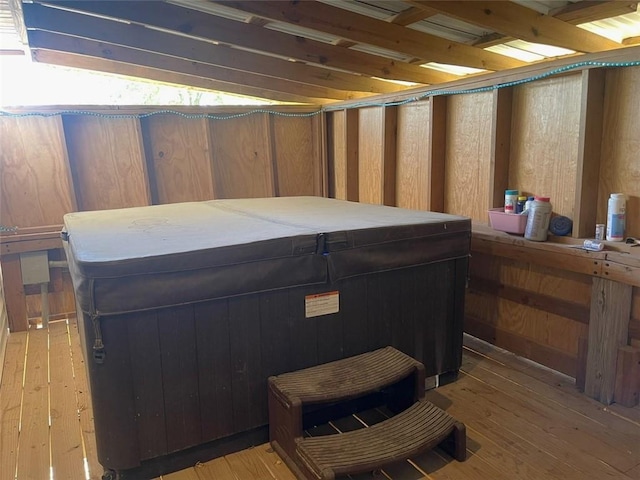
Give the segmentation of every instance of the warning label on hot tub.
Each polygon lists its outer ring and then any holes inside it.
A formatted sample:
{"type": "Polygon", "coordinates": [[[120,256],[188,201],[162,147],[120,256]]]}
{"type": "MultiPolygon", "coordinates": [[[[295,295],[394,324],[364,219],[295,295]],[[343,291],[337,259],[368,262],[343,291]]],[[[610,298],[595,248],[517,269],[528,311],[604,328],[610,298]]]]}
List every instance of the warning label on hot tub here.
{"type": "Polygon", "coordinates": [[[308,318],[330,314],[339,312],[339,291],[332,291],[329,292],[305,296],[305,317],[308,318]]]}

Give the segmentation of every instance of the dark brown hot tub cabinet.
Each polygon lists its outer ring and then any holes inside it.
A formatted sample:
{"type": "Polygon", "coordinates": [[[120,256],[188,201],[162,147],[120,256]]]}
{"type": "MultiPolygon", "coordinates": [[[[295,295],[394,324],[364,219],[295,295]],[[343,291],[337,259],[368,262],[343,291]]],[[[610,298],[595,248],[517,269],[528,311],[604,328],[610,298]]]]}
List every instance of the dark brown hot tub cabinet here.
{"type": "Polygon", "coordinates": [[[63,236],[78,306],[79,325],[91,390],[99,462],[114,476],[126,477],[147,465],[156,465],[153,475],[161,474],[169,459],[179,458],[206,445],[219,454],[239,446],[243,437],[267,441],[267,377],[351,356],[390,345],[423,362],[427,376],[456,374],[461,363],[463,307],[470,241],[470,220],[463,217],[313,197],[219,200],[67,214],[63,236]]]}

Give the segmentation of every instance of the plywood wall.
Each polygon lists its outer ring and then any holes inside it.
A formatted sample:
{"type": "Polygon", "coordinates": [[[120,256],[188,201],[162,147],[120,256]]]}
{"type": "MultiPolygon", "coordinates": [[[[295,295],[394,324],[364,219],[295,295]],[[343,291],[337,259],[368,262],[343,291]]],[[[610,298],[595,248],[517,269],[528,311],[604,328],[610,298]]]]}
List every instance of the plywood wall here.
{"type": "Polygon", "coordinates": [[[492,343],[572,376],[577,373],[579,339],[588,335],[589,310],[591,293],[591,280],[589,276],[504,258],[499,258],[474,251],[471,260],[471,279],[465,307],[466,311],[465,330],[470,333],[492,343]]]}
{"type": "MultiPolygon", "coordinates": [[[[19,227],[18,233],[59,231],[65,213],[80,210],[98,210],[219,198],[260,197],[291,195],[326,195],[326,167],[323,144],[323,115],[307,115],[311,110],[294,109],[303,116],[276,116],[263,113],[240,115],[231,120],[202,118],[206,110],[186,109],[188,114],[196,113],[198,118],[189,118],[185,115],[164,114],[140,117],[133,115],[107,116],[97,111],[90,114],[12,117],[0,117],[0,225],[19,227]]],[[[13,244],[10,250],[4,249],[0,261],[6,272],[5,289],[12,302],[11,315],[21,317],[17,323],[26,329],[26,318],[40,317],[42,308],[39,286],[21,286],[20,259],[13,244]]],[[[76,307],[68,272],[53,267],[48,297],[52,316],[72,313],[76,307]]],[[[41,243],[27,235],[17,251],[42,250],[41,243]]],[[[65,257],[60,249],[49,249],[50,260],[60,260],[65,257]]],[[[240,107],[237,112],[226,107],[223,114],[247,113],[240,107]]],[[[137,113],[133,107],[126,113],[137,113]]]]}
{"type": "Polygon", "coordinates": [[[573,218],[575,197],[578,149],[582,87],[580,74],[532,82],[515,88],[513,99],[511,147],[511,159],[509,167],[509,184],[511,188],[532,194],[550,196],[554,212],[573,218]]]}
{"type": "Polygon", "coordinates": [[[96,210],[143,206],[151,204],[150,192],[139,120],[132,118],[106,118],[90,116],[70,116],[64,119],[64,133],[67,143],[78,203],[79,210],[96,210]]]}
{"type": "Polygon", "coordinates": [[[64,214],[71,211],[107,209],[219,198],[297,195],[324,195],[325,182],[322,120],[320,116],[286,117],[259,113],[228,120],[197,118],[165,114],[146,117],[108,117],[97,112],[95,115],[71,115],[0,117],[0,213],[2,225],[22,228],[60,225],[64,214]]]}
{"type": "Polygon", "coordinates": [[[183,118],[170,115],[157,115],[142,120],[142,129],[144,133],[147,161],[149,165],[150,184],[154,187],[152,193],[154,203],[169,203],[210,200],[214,197],[210,141],[208,121],[202,118],[183,118]]]}
{"type": "Polygon", "coordinates": [[[12,118],[0,117],[0,223],[6,226],[16,226],[27,227],[61,224],[63,215],[76,209],[76,200],[72,186],[62,122],[59,117],[42,118],[38,117],[12,118]]]}
{"type": "Polygon", "coordinates": [[[429,210],[429,172],[427,160],[430,154],[431,132],[430,101],[422,101],[398,107],[397,149],[396,172],[396,205],[403,208],[429,210]]]}
{"type": "MultiPolygon", "coordinates": [[[[613,192],[627,193],[627,235],[640,236],[640,67],[586,70],[494,90],[430,98],[394,107],[396,122],[396,156],[384,152],[384,122],[391,110],[382,106],[336,111],[329,114],[329,164],[333,196],[344,198],[355,190],[348,186],[355,176],[359,184],[358,201],[382,203],[384,185],[395,180],[395,206],[431,210],[467,216],[477,222],[488,224],[487,209],[502,206],[506,187],[551,197],[554,212],[574,219],[574,238],[591,238],[595,223],[605,222],[607,196],[613,192]],[[358,175],[354,176],[347,153],[356,143],[358,175]],[[384,174],[384,166],[394,164],[395,169],[384,174]],[[346,126],[355,109],[358,118],[346,126]]],[[[579,344],[588,334],[592,277],[473,251],[465,330],[479,337],[573,376],[586,359],[579,356],[579,344]]],[[[628,342],[640,345],[640,295],[635,288],[628,342]]]]}
{"type": "Polygon", "coordinates": [[[597,213],[599,223],[606,222],[607,203],[610,193],[625,193],[627,197],[627,227],[626,231],[628,236],[640,237],[640,95],[640,67],[608,70],[606,78],[604,122],[598,196],[598,206],[597,213]]]}
{"type": "Polygon", "coordinates": [[[446,158],[444,196],[444,206],[446,212],[467,216],[475,220],[487,222],[487,202],[490,196],[492,128],[493,92],[475,94],[450,96],[447,100],[447,113],[446,158]]]}

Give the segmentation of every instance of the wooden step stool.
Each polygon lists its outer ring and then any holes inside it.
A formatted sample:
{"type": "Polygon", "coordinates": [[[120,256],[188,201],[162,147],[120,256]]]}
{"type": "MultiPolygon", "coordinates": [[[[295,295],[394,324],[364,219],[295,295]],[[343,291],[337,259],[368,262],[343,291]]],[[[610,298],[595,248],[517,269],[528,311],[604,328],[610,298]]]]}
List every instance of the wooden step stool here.
{"type": "Polygon", "coordinates": [[[379,469],[388,464],[408,458],[441,444],[457,460],[464,461],[466,457],[466,441],[465,426],[443,411],[424,399],[425,370],[420,362],[391,347],[385,348],[310,368],[269,378],[268,387],[270,440],[273,447],[299,479],[332,479],[340,475],[355,474],[379,469]],[[303,408],[334,404],[362,397],[382,390],[407,380],[412,380],[412,405],[400,413],[371,427],[341,434],[303,438],[303,408]]]}

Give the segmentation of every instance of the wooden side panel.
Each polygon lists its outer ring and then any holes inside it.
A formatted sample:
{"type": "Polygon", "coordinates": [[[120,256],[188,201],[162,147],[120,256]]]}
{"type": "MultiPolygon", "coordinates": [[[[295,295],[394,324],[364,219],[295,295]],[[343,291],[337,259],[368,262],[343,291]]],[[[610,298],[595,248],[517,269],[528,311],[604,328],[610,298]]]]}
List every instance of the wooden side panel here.
{"type": "Polygon", "coordinates": [[[356,109],[333,111],[328,118],[328,138],[330,197],[345,200],[358,201],[358,113],[356,109]]]}
{"type": "Polygon", "coordinates": [[[159,350],[161,355],[162,373],[162,383],[164,390],[164,406],[168,451],[172,452],[181,449],[186,445],[198,445],[202,439],[201,432],[200,401],[198,387],[198,363],[197,352],[192,348],[196,341],[196,333],[194,315],[194,306],[188,305],[160,311],[158,315],[159,350]]]}
{"type": "Polygon", "coordinates": [[[397,147],[396,195],[397,207],[425,210],[429,209],[428,193],[429,189],[429,172],[428,168],[430,129],[430,117],[429,101],[406,104],[398,108],[397,147]]]}
{"type": "Polygon", "coordinates": [[[221,121],[214,120],[210,121],[214,184],[215,198],[226,198],[267,197],[274,196],[276,192],[275,188],[269,128],[269,120],[267,114],[256,114],[245,117],[221,121]]]}
{"type": "Polygon", "coordinates": [[[383,130],[385,111],[384,107],[371,107],[359,109],[359,136],[358,140],[359,148],[358,163],[359,193],[359,201],[364,203],[383,204],[384,161],[384,139],[383,130]]]}
{"type": "Polygon", "coordinates": [[[607,201],[611,193],[623,193],[627,194],[626,211],[626,236],[640,237],[640,125],[638,121],[640,100],[640,67],[630,67],[607,71],[605,94],[604,120],[598,201],[597,217],[599,223],[606,223],[607,201]]]}
{"type": "Polygon", "coordinates": [[[214,198],[209,141],[208,121],[204,119],[189,119],[171,115],[156,115],[142,120],[150,174],[153,179],[152,191],[155,195],[154,203],[167,203],[209,200],[214,198]]]}
{"type": "Polygon", "coordinates": [[[581,99],[581,75],[572,75],[529,83],[515,88],[513,102],[511,149],[511,164],[509,170],[509,187],[530,194],[550,196],[554,212],[573,218],[575,198],[581,99]]]}
{"type": "Polygon", "coordinates": [[[491,134],[491,114],[493,96],[491,92],[469,95],[453,95],[447,99],[447,128],[444,202],[444,208],[447,213],[468,216],[474,220],[487,222],[488,200],[490,196],[491,134]]]}
{"type": "Polygon", "coordinates": [[[310,117],[284,117],[277,115],[271,115],[275,167],[277,174],[277,196],[321,195],[321,177],[322,163],[319,153],[320,132],[314,129],[314,119],[310,117]]]}
{"type": "Polygon", "coordinates": [[[121,118],[117,119],[85,116],[70,116],[63,119],[78,201],[79,210],[95,210],[149,205],[151,201],[139,123],[137,119],[121,118]]]}
{"type": "Polygon", "coordinates": [[[198,369],[202,436],[204,442],[233,433],[233,406],[232,401],[230,341],[228,299],[218,301],[199,304],[194,306],[195,316],[197,350],[198,354],[198,364],[205,368],[198,369]]]}
{"type": "Polygon", "coordinates": [[[0,117],[0,221],[2,225],[23,227],[61,224],[63,215],[76,209],[61,119],[57,117],[44,118],[38,117],[11,118],[0,117]]]}

